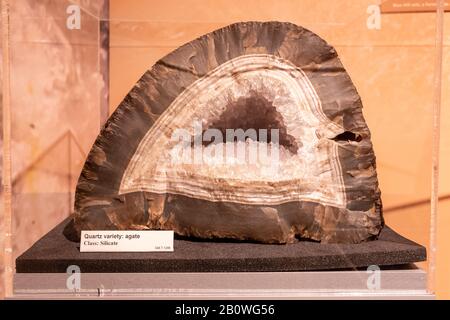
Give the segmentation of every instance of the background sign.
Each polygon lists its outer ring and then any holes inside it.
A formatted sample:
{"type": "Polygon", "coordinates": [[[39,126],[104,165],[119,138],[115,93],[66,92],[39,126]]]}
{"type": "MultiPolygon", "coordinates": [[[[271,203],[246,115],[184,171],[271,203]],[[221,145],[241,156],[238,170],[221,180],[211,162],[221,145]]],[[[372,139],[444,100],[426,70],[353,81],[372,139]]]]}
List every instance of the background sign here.
{"type": "MultiPolygon", "coordinates": [[[[397,13],[418,12],[431,12],[436,11],[436,1],[430,0],[388,0],[381,3],[380,7],[382,13],[397,13]]],[[[450,11],[450,1],[444,1],[444,11],[450,11]]]]}

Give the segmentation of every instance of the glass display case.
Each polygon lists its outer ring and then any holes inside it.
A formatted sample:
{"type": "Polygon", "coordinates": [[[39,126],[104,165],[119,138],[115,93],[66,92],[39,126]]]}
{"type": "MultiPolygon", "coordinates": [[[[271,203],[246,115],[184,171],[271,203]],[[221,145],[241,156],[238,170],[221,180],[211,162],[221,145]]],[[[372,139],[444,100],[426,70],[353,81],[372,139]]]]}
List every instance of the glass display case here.
{"type": "MultiPolygon", "coordinates": [[[[449,81],[448,21],[443,21],[449,4],[431,1],[315,0],[140,1],[100,0],[3,0],[1,17],[2,171],[0,258],[4,296],[10,298],[49,297],[110,297],[191,298],[238,297],[327,298],[332,297],[431,298],[446,285],[436,282],[437,261],[445,264],[445,233],[437,234],[446,217],[438,218],[438,203],[443,212],[449,206],[450,182],[439,174],[439,157],[443,166],[450,156],[443,133],[439,152],[441,106],[448,105],[448,93],[440,94],[449,81]],[[173,132],[200,123],[200,134],[237,129],[279,129],[269,142],[247,137],[222,144],[267,145],[281,152],[276,172],[259,164],[239,167],[234,164],[174,163],[173,132]],[[155,249],[100,249],[87,253],[82,232],[99,230],[147,233],[153,230],[173,231],[173,251],[159,252],[155,249]]],[[[211,139],[199,143],[200,150],[211,148],[211,139]]],[[[196,151],[196,139],[185,147],[196,151]]]]}

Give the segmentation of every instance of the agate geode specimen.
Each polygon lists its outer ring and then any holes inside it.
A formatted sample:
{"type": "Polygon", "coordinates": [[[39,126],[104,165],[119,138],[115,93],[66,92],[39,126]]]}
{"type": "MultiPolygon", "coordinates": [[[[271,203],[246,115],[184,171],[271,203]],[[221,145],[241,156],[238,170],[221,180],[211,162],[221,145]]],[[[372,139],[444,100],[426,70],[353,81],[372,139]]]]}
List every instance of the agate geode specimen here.
{"type": "Polygon", "coordinates": [[[223,238],[273,243],[289,243],[297,237],[326,242],[355,243],[375,238],[383,227],[382,211],[373,150],[369,130],[363,118],[361,99],[333,48],[314,33],[293,24],[276,22],[247,22],[234,24],[205,35],[179,48],[160,60],[142,76],[104,126],[89,154],[77,185],[74,224],[78,232],[85,229],[170,229],[180,235],[201,238],[223,238]],[[246,152],[265,146],[269,154],[277,154],[277,159],[249,161],[245,152],[245,161],[216,161],[220,150],[244,145],[246,152]],[[245,139],[228,139],[227,130],[255,130],[256,135],[249,134],[245,139]],[[201,161],[179,161],[180,151],[193,151],[189,155],[200,155],[201,161]],[[192,139],[182,145],[173,138],[181,128],[192,139]],[[261,129],[267,129],[271,134],[261,138],[261,129]],[[227,138],[217,142],[220,135],[227,138]]]}

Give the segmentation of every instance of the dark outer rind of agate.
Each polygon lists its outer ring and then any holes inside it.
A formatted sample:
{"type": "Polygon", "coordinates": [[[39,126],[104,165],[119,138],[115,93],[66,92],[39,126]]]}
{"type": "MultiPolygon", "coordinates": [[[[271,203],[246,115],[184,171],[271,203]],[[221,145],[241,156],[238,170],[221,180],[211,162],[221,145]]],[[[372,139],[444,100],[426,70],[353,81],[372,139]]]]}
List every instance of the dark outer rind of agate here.
{"type": "MultiPolygon", "coordinates": [[[[345,210],[317,204],[309,206],[301,202],[274,206],[284,222],[284,215],[292,216],[292,210],[283,209],[290,205],[302,209],[298,214],[305,220],[303,229],[311,231],[299,235],[317,240],[331,242],[360,242],[377,235],[383,225],[380,195],[375,168],[375,159],[368,129],[363,117],[361,100],[352,82],[338,58],[335,50],[315,34],[294,24],[275,22],[247,22],[234,24],[205,35],[177,49],[159,61],[145,73],[111,116],[101,131],[89,154],[77,185],[75,201],[75,225],[78,232],[83,229],[145,229],[153,226],[149,223],[148,203],[145,193],[118,195],[119,186],[125,169],[143,137],[157,119],[179,94],[195,81],[228,60],[250,53],[267,53],[286,59],[303,70],[313,85],[321,101],[326,117],[363,138],[359,143],[339,142],[339,154],[344,180],[347,202],[345,210]],[[328,214],[327,227],[311,222],[316,207],[323,207],[328,214]],[[372,219],[348,220],[349,213],[357,213],[365,217],[370,211],[372,219]]],[[[253,231],[241,235],[213,234],[214,225],[208,224],[213,222],[205,217],[205,224],[196,231],[193,225],[190,232],[185,232],[189,226],[187,220],[197,212],[207,213],[203,207],[221,211],[214,212],[215,217],[227,216],[223,210],[230,213],[234,210],[248,212],[246,205],[221,203],[215,204],[179,196],[171,196],[177,205],[172,211],[179,222],[176,232],[203,237],[233,237],[251,239],[264,242],[289,242],[290,233],[270,232],[266,235],[255,227],[253,231]],[[197,208],[191,207],[192,203],[197,203],[197,208]]],[[[284,225],[276,225],[272,228],[284,229],[284,225]]],[[[264,223],[274,223],[273,219],[266,219],[264,223]]],[[[259,213],[257,206],[249,211],[259,213]]],[[[173,207],[173,203],[165,204],[173,207]]]]}
{"type": "Polygon", "coordinates": [[[87,229],[113,230],[118,228],[123,229],[157,229],[174,230],[178,235],[200,238],[224,238],[255,241],[269,243],[285,243],[292,242],[296,236],[329,243],[340,242],[339,240],[345,238],[347,243],[360,243],[362,238],[367,239],[373,238],[378,235],[382,222],[378,207],[366,212],[343,209],[308,201],[297,201],[289,202],[278,205],[249,205],[230,202],[214,202],[172,194],[163,195],[145,192],[136,192],[117,197],[121,200],[108,206],[91,206],[75,220],[87,229]]]}

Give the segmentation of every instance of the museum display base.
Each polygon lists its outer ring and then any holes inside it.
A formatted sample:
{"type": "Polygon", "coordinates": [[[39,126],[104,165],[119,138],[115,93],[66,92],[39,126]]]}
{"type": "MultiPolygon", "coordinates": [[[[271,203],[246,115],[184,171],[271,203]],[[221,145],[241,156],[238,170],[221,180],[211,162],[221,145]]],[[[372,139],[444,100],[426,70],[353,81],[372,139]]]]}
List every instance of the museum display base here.
{"type": "Polygon", "coordinates": [[[349,299],[434,299],[433,295],[426,292],[426,272],[410,265],[402,269],[392,270],[381,270],[379,276],[381,286],[377,289],[372,289],[367,285],[369,277],[374,274],[363,271],[319,271],[297,272],[199,273],[90,273],[80,274],[81,286],[79,290],[69,290],[66,285],[69,275],[64,273],[19,273],[14,276],[14,298],[21,298],[122,298],[181,299],[349,299]]]}
{"type": "Polygon", "coordinates": [[[274,245],[253,243],[218,241],[214,242],[210,241],[175,239],[174,244],[174,252],[100,253],[81,253],[79,249],[79,242],[74,242],[67,240],[62,231],[71,220],[67,219],[52,230],[37,242],[16,260],[16,273],[56,273],[65,272],[69,265],[78,265],[82,272],[91,273],[138,272],[142,273],[155,272],[267,272],[290,271],[325,270],[365,267],[372,265],[385,266],[407,264],[426,260],[426,249],[419,245],[399,235],[389,228],[384,228],[378,240],[355,244],[324,244],[308,241],[299,241],[293,244],[283,245],[274,245]]]}
{"type": "Polygon", "coordinates": [[[426,293],[426,273],[411,263],[426,260],[426,248],[402,237],[387,227],[382,232],[378,240],[359,244],[322,244],[303,240],[290,245],[275,245],[235,242],[217,242],[176,239],[174,243],[175,252],[143,253],[79,253],[79,243],[67,240],[62,231],[71,220],[67,219],[42,238],[16,260],[16,271],[14,287],[15,295],[24,297],[35,295],[52,297],[61,295],[74,297],[91,296],[105,296],[112,297],[135,296],[167,298],[267,298],[350,297],[370,297],[417,298],[432,297],[426,293]],[[81,290],[68,290],[66,284],[68,276],[66,272],[69,265],[77,265],[81,271],[81,290]],[[368,289],[367,281],[370,274],[365,270],[368,265],[377,265],[381,267],[380,275],[381,285],[379,290],[368,289]]]}

